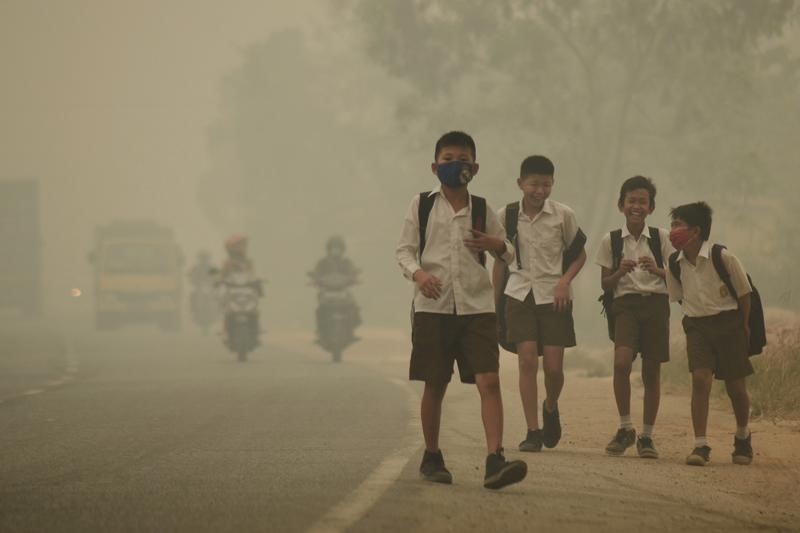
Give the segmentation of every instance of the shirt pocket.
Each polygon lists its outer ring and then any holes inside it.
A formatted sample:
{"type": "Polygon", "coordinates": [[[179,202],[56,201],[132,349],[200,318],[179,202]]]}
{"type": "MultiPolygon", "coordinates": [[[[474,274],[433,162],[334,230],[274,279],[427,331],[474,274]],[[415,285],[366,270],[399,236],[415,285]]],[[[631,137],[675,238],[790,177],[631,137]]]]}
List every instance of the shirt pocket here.
{"type": "Polygon", "coordinates": [[[529,237],[529,245],[532,249],[534,254],[542,258],[547,264],[559,262],[561,255],[564,248],[562,230],[561,224],[556,220],[547,220],[535,225],[529,237]]]}

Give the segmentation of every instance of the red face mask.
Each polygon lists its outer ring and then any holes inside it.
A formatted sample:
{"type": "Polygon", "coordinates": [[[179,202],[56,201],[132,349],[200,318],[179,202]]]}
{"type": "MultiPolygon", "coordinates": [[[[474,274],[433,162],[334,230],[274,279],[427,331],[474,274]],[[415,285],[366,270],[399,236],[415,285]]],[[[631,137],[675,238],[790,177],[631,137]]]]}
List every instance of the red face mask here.
{"type": "Polygon", "coordinates": [[[686,228],[676,228],[671,231],[669,237],[671,243],[676,250],[681,250],[691,241],[693,237],[689,234],[689,230],[686,228]]]}

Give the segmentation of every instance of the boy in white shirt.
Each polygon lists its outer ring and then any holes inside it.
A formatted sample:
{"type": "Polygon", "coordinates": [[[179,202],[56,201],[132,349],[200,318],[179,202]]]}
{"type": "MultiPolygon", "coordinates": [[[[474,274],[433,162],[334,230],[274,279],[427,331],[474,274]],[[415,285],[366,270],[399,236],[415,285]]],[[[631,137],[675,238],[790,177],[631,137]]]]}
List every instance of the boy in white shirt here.
{"type": "Polygon", "coordinates": [[[751,285],[739,260],[725,249],[721,249],[721,261],[730,277],[730,282],[739,300],[734,299],[733,295],[713,264],[712,249],[708,242],[712,219],[712,210],[704,201],[675,207],[671,212],[672,221],[670,239],[677,252],[670,258],[670,272],[666,278],[671,301],[680,301],[684,313],[683,326],[686,336],[686,346],[689,368],[692,375],[692,392],[691,409],[695,438],[694,448],[685,460],[688,465],[702,466],[710,462],[710,449],[706,435],[712,377],[724,380],[737,423],[732,459],[735,464],[751,464],[753,453],[748,427],[750,406],[745,378],[754,372],[748,354],[751,285]]]}
{"type": "Polygon", "coordinates": [[[426,448],[419,472],[426,481],[452,484],[452,476],[445,466],[439,442],[442,401],[453,372],[453,363],[457,363],[462,383],[476,383],[481,399],[481,409],[488,451],[484,487],[495,490],[520,481],[527,475],[527,465],[521,461],[507,461],[503,455],[502,440],[503,411],[499,379],[499,355],[492,287],[485,266],[485,252],[491,253],[497,261],[513,261],[513,247],[504,240],[503,229],[494,212],[487,207],[484,199],[469,194],[467,186],[478,170],[475,142],[467,133],[455,131],[444,134],[437,142],[431,170],[441,183],[439,188],[414,197],[407,213],[395,256],[404,275],[415,283],[410,379],[425,381],[421,410],[421,419],[426,448]]]}
{"type": "Polygon", "coordinates": [[[666,277],[665,261],[673,252],[667,230],[646,226],[646,219],[655,209],[656,188],[651,179],[641,176],[635,176],[625,181],[621,188],[617,207],[627,220],[622,228],[606,234],[601,241],[595,262],[601,267],[601,285],[607,297],[613,300],[606,312],[609,323],[609,332],[614,342],[614,393],[620,419],[619,429],[606,447],[608,455],[621,455],[635,442],[639,456],[645,458],[659,458],[652,440],[652,435],[660,401],[660,365],[669,360],[669,321],[670,313],[666,277]],[[642,380],[644,385],[643,426],[638,439],[631,419],[630,404],[631,394],[630,377],[633,361],[640,352],[642,356],[642,380]]]}
{"type": "Polygon", "coordinates": [[[520,451],[539,452],[543,445],[552,449],[560,441],[562,431],[557,403],[564,384],[563,360],[564,348],[576,345],[572,308],[571,283],[586,262],[585,238],[577,223],[574,211],[570,207],[549,199],[554,182],[554,165],[546,156],[534,155],[523,160],[517,182],[523,194],[522,199],[499,210],[498,215],[507,230],[515,223],[514,241],[516,249],[516,260],[507,265],[495,261],[493,276],[497,300],[501,302],[501,293],[506,296],[504,306],[507,342],[516,346],[519,368],[519,389],[528,430],[525,439],[519,445],[520,451]],[[543,428],[539,430],[537,374],[540,353],[542,357],[546,395],[542,407],[543,428]],[[565,261],[565,250],[576,248],[576,240],[580,251],[565,261]],[[510,272],[504,291],[506,267],[510,272]]]}

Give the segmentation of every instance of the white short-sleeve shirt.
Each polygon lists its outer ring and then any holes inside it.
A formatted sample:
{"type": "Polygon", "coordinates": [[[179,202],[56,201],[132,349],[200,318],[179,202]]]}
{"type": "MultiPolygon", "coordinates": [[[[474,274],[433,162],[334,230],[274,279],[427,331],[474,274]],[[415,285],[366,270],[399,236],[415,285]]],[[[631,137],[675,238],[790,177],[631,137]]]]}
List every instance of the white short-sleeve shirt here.
{"type": "MultiPolygon", "coordinates": [[[[638,264],[635,269],[624,276],[620,279],[614,293],[615,298],[629,294],[668,294],[667,287],[664,279],[643,269],[638,264]]],[[[626,225],[622,227],[622,258],[636,260],[644,256],[655,258],[650,247],[650,229],[646,227],[638,239],[631,234],[626,225]]],[[[609,270],[613,269],[613,260],[610,233],[606,233],[601,240],[596,257],[596,264],[609,270]]],[[[663,264],[663,268],[667,267],[668,258],[674,251],[669,240],[669,231],[658,227],[663,264]]]]}
{"type": "MultiPolygon", "coordinates": [[[[546,199],[542,209],[533,219],[524,213],[522,201],[519,202],[519,212],[517,236],[522,269],[518,268],[515,260],[509,263],[510,275],[505,291],[506,295],[522,302],[532,290],[536,304],[548,304],[554,302],[554,288],[563,275],[563,254],[577,235],[579,228],[574,211],[566,205],[546,199]]],[[[505,224],[506,206],[497,211],[501,223],[505,224]]]]}
{"type": "MultiPolygon", "coordinates": [[[[727,287],[715,270],[711,256],[711,246],[705,241],[693,266],[681,251],[677,259],[681,269],[681,278],[679,282],[668,270],[667,285],[671,301],[680,301],[685,315],[691,317],[711,316],[726,311],[737,310],[739,301],[734,300],[727,287]]],[[[745,271],[740,261],[724,248],[721,254],[722,260],[730,276],[732,284],[739,298],[753,291],[752,290],[745,271]]]]}
{"type": "MultiPolygon", "coordinates": [[[[396,252],[396,258],[405,277],[412,279],[414,273],[421,269],[439,279],[442,283],[441,296],[436,300],[425,297],[415,286],[414,305],[415,312],[426,312],[465,315],[495,312],[494,295],[489,273],[480,263],[477,254],[465,246],[463,239],[471,236],[472,212],[472,195],[467,206],[456,213],[442,193],[440,187],[429,193],[436,196],[426,227],[426,242],[421,261],[418,257],[419,245],[419,194],[413,198],[407,212],[396,252]]],[[[495,213],[487,203],[486,224],[486,234],[505,240],[505,232],[495,213]]],[[[514,261],[514,247],[506,240],[506,251],[498,258],[507,263],[514,261]]]]}

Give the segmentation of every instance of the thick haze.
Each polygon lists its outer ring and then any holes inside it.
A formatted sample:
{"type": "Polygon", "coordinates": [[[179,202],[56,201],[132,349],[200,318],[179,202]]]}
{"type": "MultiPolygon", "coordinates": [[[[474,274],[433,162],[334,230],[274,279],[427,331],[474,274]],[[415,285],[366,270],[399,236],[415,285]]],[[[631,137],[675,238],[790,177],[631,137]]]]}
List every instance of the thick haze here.
{"type": "MultiPolygon", "coordinates": [[[[518,197],[514,182],[520,160],[535,152],[552,156],[557,168],[554,199],[572,205],[590,237],[590,259],[579,281],[580,317],[597,317],[598,272],[593,263],[598,236],[621,223],[614,204],[620,182],[634,174],[652,175],[659,187],[658,208],[650,223],[666,226],[669,206],[702,198],[710,202],[716,213],[712,238],[731,245],[766,287],[767,304],[797,307],[800,282],[794,274],[800,239],[790,236],[788,245],[768,244],[796,218],[796,140],[800,137],[797,10],[788,11],[790,20],[760,22],[766,29],[741,50],[729,45],[738,34],[734,25],[720,35],[721,63],[732,62],[728,77],[697,78],[707,65],[702,43],[687,43],[693,33],[675,37],[675,49],[664,48],[627,104],[615,83],[626,78],[625,46],[599,54],[590,98],[578,90],[587,83],[582,73],[554,50],[547,65],[540,52],[553,45],[527,26],[533,44],[520,47],[512,40],[523,38],[508,25],[527,16],[519,10],[471,21],[467,15],[492,10],[482,5],[443,19],[434,8],[421,15],[407,2],[190,2],[0,1],[0,179],[35,178],[41,182],[47,311],[91,313],[91,290],[81,300],[68,297],[70,287],[91,287],[91,271],[86,259],[94,227],[116,218],[149,217],[175,228],[189,267],[198,248],[208,248],[220,260],[224,235],[241,231],[252,235],[257,271],[269,281],[262,309],[267,326],[310,327],[315,297],[305,278],[330,234],[343,233],[365,283],[356,291],[367,325],[406,325],[411,292],[394,266],[393,249],[410,196],[436,185],[428,169],[435,140],[445,130],[464,128],[476,137],[481,171],[473,187],[496,208],[518,197]],[[623,137],[610,128],[622,112],[632,128],[618,153],[609,140],[623,137]],[[483,46],[474,58],[461,43],[470,34],[483,46]],[[705,154],[730,150],[711,162],[705,154]],[[668,79],[678,79],[675,90],[664,88],[668,79]],[[669,133],[652,133],[667,124],[669,133]]],[[[691,2],[670,2],[663,22],[681,27],[680,16],[692,21],[691,2]]],[[[604,14],[591,1],[586,20],[570,19],[578,26],[604,14]]],[[[433,2],[445,11],[457,2],[433,2]]],[[[589,39],[570,46],[593,48],[589,39]]],[[[596,39],[619,46],[610,35],[596,39]]]]}

